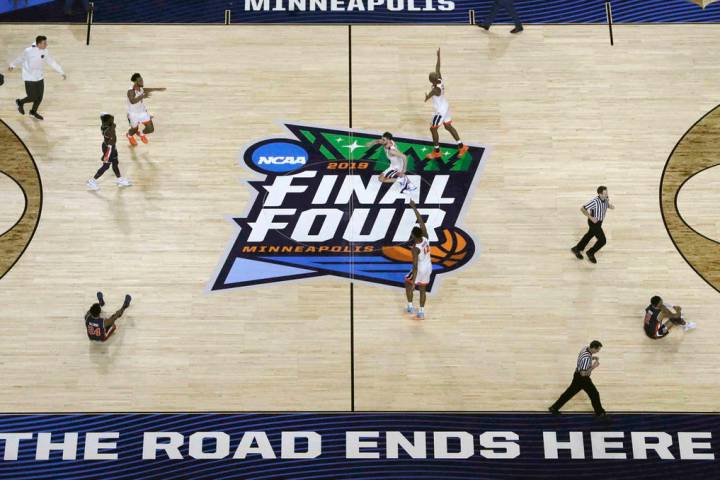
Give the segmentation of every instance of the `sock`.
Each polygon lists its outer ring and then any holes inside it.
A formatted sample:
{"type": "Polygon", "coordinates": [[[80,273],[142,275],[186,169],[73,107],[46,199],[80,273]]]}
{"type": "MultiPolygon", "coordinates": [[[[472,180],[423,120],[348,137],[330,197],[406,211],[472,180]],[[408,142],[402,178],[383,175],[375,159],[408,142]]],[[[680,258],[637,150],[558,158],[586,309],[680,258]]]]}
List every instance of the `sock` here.
{"type": "Polygon", "coordinates": [[[463,144],[462,140],[457,140],[457,142],[458,146],[462,147],[463,145],[463,144]]]}
{"type": "Polygon", "coordinates": [[[424,307],[419,307],[418,311],[420,312],[418,313],[424,313],[424,307]]]}
{"type": "Polygon", "coordinates": [[[408,302],[407,306],[410,310],[411,309],[413,308],[413,304],[412,302],[408,302]]]}
{"type": "Polygon", "coordinates": [[[439,145],[434,145],[434,151],[439,152],[440,150],[440,149],[439,145]]]}

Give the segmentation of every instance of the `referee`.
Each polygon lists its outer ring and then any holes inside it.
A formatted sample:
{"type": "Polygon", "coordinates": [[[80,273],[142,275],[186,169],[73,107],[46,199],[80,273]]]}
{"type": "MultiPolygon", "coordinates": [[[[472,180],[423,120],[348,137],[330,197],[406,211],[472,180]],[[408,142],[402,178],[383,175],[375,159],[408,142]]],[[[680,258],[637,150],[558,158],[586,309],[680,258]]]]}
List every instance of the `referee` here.
{"type": "Polygon", "coordinates": [[[589,346],[583,348],[579,354],[572,382],[570,385],[555,403],[548,409],[550,413],[557,415],[564,404],[577,394],[580,390],[584,390],[589,396],[596,415],[607,419],[607,415],[601,404],[599,393],[590,378],[591,372],[599,366],[599,359],[595,355],[602,349],[602,343],[594,339],[589,346]]]}
{"type": "Polygon", "coordinates": [[[24,104],[32,102],[32,107],[29,113],[34,117],[43,121],[43,117],[39,114],[37,110],[43,98],[44,90],[44,84],[43,63],[47,63],[65,79],[67,78],[62,68],[54,59],[50,54],[47,48],[47,38],[44,36],[37,36],[34,44],[24,50],[9,66],[10,71],[14,70],[20,64],[22,68],[22,77],[25,83],[26,97],[22,99],[16,99],[16,103],[19,113],[24,114],[24,104]]]}
{"type": "Polygon", "coordinates": [[[615,209],[614,205],[610,204],[606,185],[597,187],[597,196],[580,208],[581,213],[586,216],[589,228],[587,232],[576,246],[572,247],[571,250],[578,259],[583,259],[582,252],[593,237],[597,238],[596,242],[587,252],[587,258],[591,263],[596,264],[595,253],[601,249],[606,243],[606,238],[602,228],[602,223],[604,219],[608,208],[615,209]]]}

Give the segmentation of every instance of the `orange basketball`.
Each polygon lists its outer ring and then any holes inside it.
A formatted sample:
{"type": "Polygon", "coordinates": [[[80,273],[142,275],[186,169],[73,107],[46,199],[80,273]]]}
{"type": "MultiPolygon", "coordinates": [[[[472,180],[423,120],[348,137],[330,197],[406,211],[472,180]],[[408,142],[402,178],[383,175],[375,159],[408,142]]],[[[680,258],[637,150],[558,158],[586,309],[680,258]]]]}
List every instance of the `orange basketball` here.
{"type": "MultiPolygon", "coordinates": [[[[461,260],[467,256],[467,251],[468,241],[458,230],[454,230],[443,228],[439,245],[432,245],[430,251],[433,263],[438,263],[449,268],[455,266],[459,260],[461,260]]],[[[382,248],[383,255],[393,260],[406,263],[412,263],[412,252],[410,247],[404,246],[391,246],[382,248]]]]}

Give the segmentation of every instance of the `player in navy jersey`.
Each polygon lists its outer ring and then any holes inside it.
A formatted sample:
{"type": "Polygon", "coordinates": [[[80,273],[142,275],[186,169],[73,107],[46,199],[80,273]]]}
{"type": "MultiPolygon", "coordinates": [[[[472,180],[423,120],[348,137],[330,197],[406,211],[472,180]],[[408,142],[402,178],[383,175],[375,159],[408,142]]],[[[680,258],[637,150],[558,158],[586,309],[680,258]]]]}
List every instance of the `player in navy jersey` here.
{"type": "Polygon", "coordinates": [[[116,177],[116,182],[119,187],[126,187],[132,185],[128,179],[121,176],[119,168],[119,163],[116,142],[116,127],[113,116],[106,113],[101,113],[101,130],[103,137],[103,142],[101,148],[103,155],[101,159],[103,164],[98,170],[93,178],[89,179],[85,184],[92,190],[98,190],[99,188],[96,181],[112,166],[113,171],[116,177]]]}
{"type": "Polygon", "coordinates": [[[667,336],[674,325],[680,325],[686,331],[696,328],[695,322],[686,322],[682,316],[682,310],[680,306],[666,305],[660,296],[653,296],[650,301],[650,305],[645,309],[644,326],[644,330],[647,336],[653,339],[658,339],[667,336]],[[663,322],[666,317],[667,321],[663,322]]]}
{"type": "Polygon", "coordinates": [[[97,292],[98,303],[93,304],[85,315],[85,322],[88,338],[93,341],[99,341],[104,342],[115,332],[117,328],[115,324],[129,306],[131,301],[131,296],[126,294],[122,307],[107,319],[102,317],[102,308],[105,304],[102,292],[97,292]]]}

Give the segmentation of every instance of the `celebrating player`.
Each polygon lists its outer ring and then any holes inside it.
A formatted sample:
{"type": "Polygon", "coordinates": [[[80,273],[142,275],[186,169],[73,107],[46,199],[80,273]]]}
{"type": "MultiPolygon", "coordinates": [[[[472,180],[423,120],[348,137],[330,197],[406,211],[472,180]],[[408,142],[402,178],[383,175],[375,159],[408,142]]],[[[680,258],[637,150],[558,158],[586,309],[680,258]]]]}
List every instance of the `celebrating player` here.
{"type": "Polygon", "coordinates": [[[411,199],[409,203],[415,214],[419,226],[415,226],[412,230],[411,237],[414,243],[412,248],[413,262],[413,266],[411,271],[405,278],[406,286],[407,308],[407,313],[415,313],[415,309],[413,305],[413,296],[416,285],[420,293],[419,308],[416,313],[416,319],[420,320],[424,318],[424,309],[426,298],[426,288],[430,281],[430,277],[432,272],[432,263],[430,250],[429,237],[426,227],[426,225],[417,209],[414,201],[411,199]]]}
{"type": "Polygon", "coordinates": [[[128,103],[128,120],[130,127],[127,133],[128,140],[131,145],[136,146],[137,142],[133,136],[138,135],[143,143],[148,144],[149,142],[146,135],[150,134],[154,131],[154,127],[151,116],[144,105],[143,100],[150,97],[151,92],[156,91],[165,91],[165,88],[144,88],[144,83],[140,73],[134,73],[130,79],[133,83],[131,89],[127,91],[128,103]]]}
{"type": "Polygon", "coordinates": [[[131,185],[130,181],[126,178],[122,177],[119,169],[117,148],[116,147],[116,127],[113,116],[106,113],[101,113],[101,131],[103,135],[103,142],[101,148],[103,153],[102,160],[103,164],[98,170],[93,178],[89,179],[86,184],[88,188],[95,190],[99,190],[96,180],[100,178],[111,166],[117,178],[116,182],[119,187],[126,187],[131,185]]]}
{"type": "Polygon", "coordinates": [[[432,152],[425,157],[429,159],[441,158],[441,154],[439,144],[439,137],[438,128],[441,122],[444,127],[452,136],[456,141],[458,145],[458,157],[462,157],[467,152],[468,148],[460,139],[458,132],[452,125],[452,119],[448,101],[445,95],[445,88],[440,71],[440,48],[437,51],[437,61],[435,71],[429,74],[429,80],[432,85],[432,89],[425,97],[425,102],[432,98],[433,106],[435,111],[432,118],[430,129],[434,146],[432,152]]]}
{"type": "Polygon", "coordinates": [[[379,175],[379,180],[384,183],[392,183],[399,182],[400,192],[403,193],[414,191],[417,187],[410,182],[406,174],[407,162],[407,157],[397,149],[395,142],[393,140],[393,135],[389,132],[385,132],[380,139],[369,142],[365,147],[369,147],[378,144],[382,145],[385,151],[386,156],[390,162],[390,166],[379,175]]]}
{"type": "Polygon", "coordinates": [[[126,295],[122,307],[110,317],[106,319],[101,317],[102,312],[101,307],[105,305],[102,292],[97,292],[98,303],[93,304],[85,316],[86,331],[89,339],[93,341],[99,341],[104,342],[115,332],[117,328],[115,324],[118,318],[122,316],[124,312],[129,306],[132,299],[130,295],[126,295]]]}

